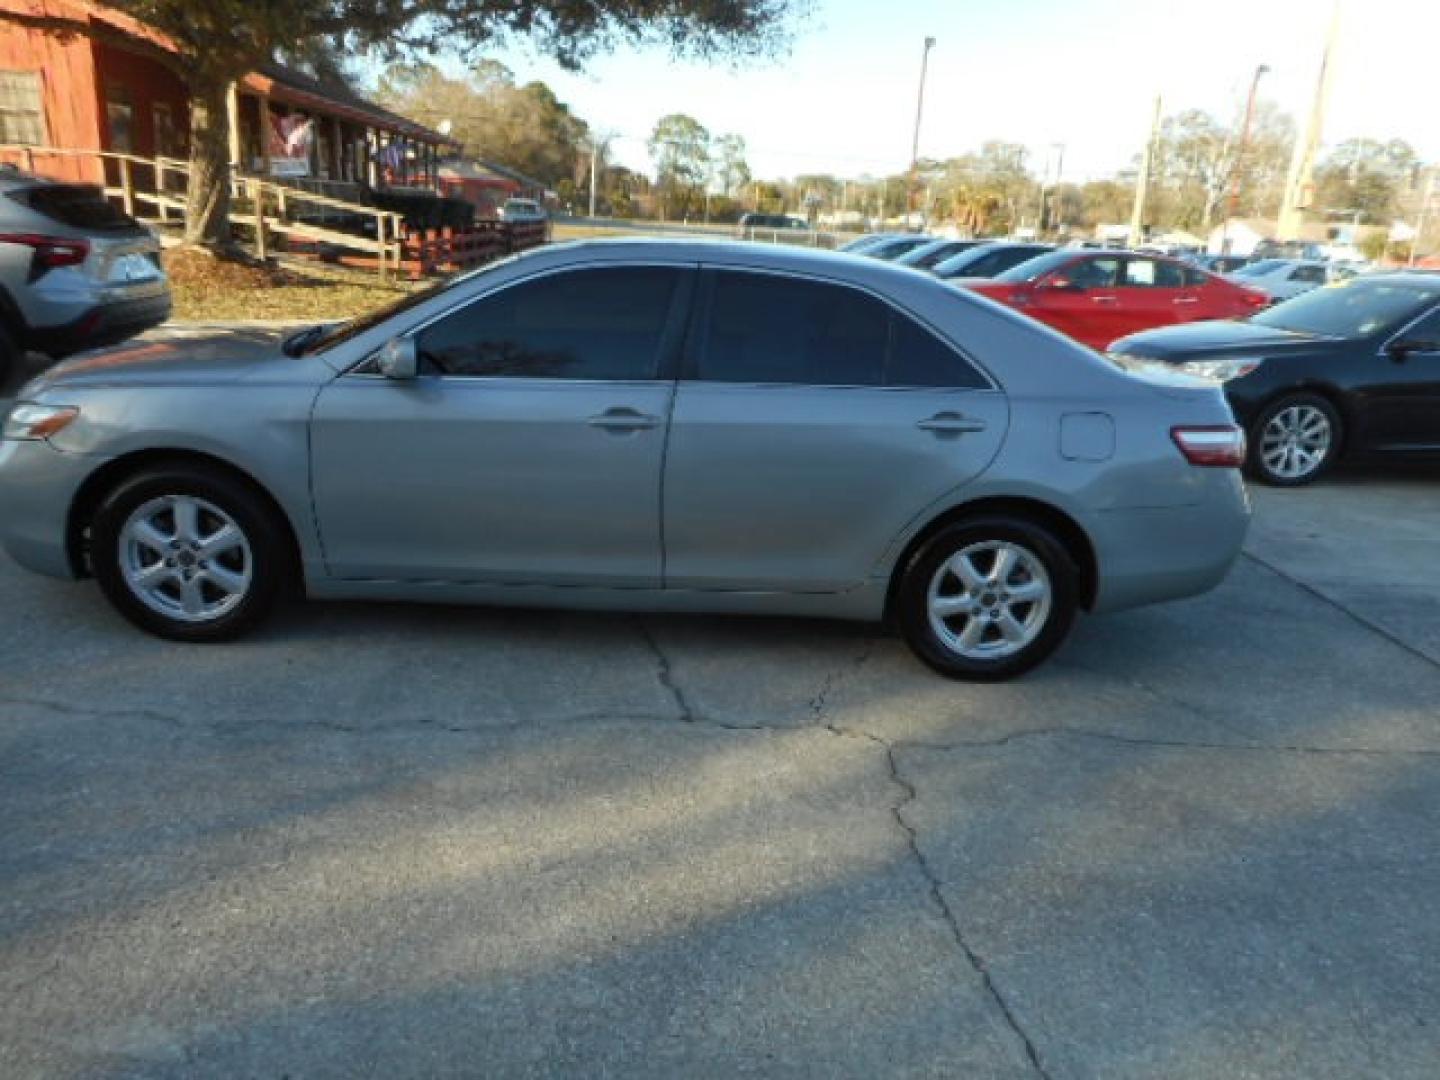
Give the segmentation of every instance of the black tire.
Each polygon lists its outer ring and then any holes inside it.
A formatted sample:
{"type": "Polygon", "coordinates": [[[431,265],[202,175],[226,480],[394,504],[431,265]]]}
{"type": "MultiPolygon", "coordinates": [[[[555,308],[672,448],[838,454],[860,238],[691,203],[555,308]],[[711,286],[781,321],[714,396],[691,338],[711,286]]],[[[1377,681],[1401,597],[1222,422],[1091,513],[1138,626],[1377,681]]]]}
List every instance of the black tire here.
{"type": "MultiPolygon", "coordinates": [[[[90,556],[94,575],[108,600],[126,619],[146,631],[171,640],[200,643],[234,640],[251,630],[270,613],[291,573],[291,559],[284,529],[273,508],[248,485],[222,471],[199,464],[177,464],[144,470],[124,480],[104,497],[93,519],[90,556]],[[232,606],[198,622],[171,616],[144,601],[126,579],[124,546],[130,542],[123,534],[132,515],[155,500],[179,497],[199,500],[222,513],[241,531],[249,551],[223,556],[238,561],[227,568],[249,573],[248,588],[231,594],[239,598],[232,606]]],[[[193,563],[191,574],[204,578],[203,563],[193,563]]],[[[202,511],[202,528],[207,518],[213,528],[218,519],[202,511]]],[[[179,582],[173,583],[178,604],[179,582]]]]}
{"type": "MultiPolygon", "coordinates": [[[[985,516],[952,524],[937,531],[912,555],[899,582],[894,613],[903,637],[919,659],[940,674],[956,679],[990,682],[1014,678],[1037,666],[1058,648],[1072,627],[1079,601],[1079,572],[1065,548],[1050,531],[1026,519],[1007,516],[985,516]],[[937,582],[937,597],[959,602],[959,597],[971,595],[957,577],[949,571],[937,581],[943,565],[969,548],[978,568],[993,572],[999,564],[985,561],[992,554],[987,545],[1003,545],[1026,553],[1044,572],[1032,578],[1048,589],[1047,603],[1004,600],[1004,594],[981,593],[973,599],[980,605],[981,640],[964,653],[958,641],[974,618],[964,612],[940,623],[952,634],[950,643],[943,639],[931,619],[930,594],[932,582],[937,582]],[[1024,626],[1026,641],[1021,647],[1001,643],[1000,623],[985,624],[992,612],[1005,612],[1024,626]],[[994,645],[997,656],[972,655],[988,646],[994,645]]],[[[1019,589],[1033,577],[1024,569],[1013,571],[1005,589],[1019,589]]],[[[1020,560],[1022,569],[1033,565],[1020,560]]]]}
{"type": "Polygon", "coordinates": [[[1318,394],[1302,392],[1282,396],[1265,407],[1250,426],[1247,435],[1248,445],[1246,471],[1253,478],[1269,486],[1282,487],[1298,487],[1315,481],[1329,470],[1339,455],[1344,439],[1344,422],[1338,411],[1329,400],[1318,394]],[[1294,409],[1303,417],[1312,410],[1325,418],[1329,434],[1323,453],[1313,466],[1294,472],[1285,467],[1273,467],[1266,459],[1267,448],[1265,444],[1267,430],[1288,410],[1294,409]]]}

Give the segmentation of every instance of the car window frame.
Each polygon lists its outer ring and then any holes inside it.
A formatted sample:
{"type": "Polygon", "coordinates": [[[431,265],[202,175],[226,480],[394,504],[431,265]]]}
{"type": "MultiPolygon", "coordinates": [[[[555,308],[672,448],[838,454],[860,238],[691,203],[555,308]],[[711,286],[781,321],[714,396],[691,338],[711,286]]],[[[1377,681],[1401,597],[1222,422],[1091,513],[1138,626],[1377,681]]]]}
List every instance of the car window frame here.
{"type": "Polygon", "coordinates": [[[1393,344],[1404,339],[1417,325],[1432,317],[1440,319],[1440,301],[1436,301],[1429,308],[1409,320],[1382,341],[1377,351],[1377,356],[1387,359],[1391,358],[1390,349],[1393,344]]]}
{"type": "MultiPolygon", "coordinates": [[[[678,367],[678,382],[694,385],[760,388],[794,388],[877,391],[887,392],[1004,393],[1001,384],[973,354],[940,330],[929,320],[878,292],[854,281],[778,268],[724,263],[701,263],[695,278],[689,317],[678,367]],[[974,387],[906,384],[902,385],[837,383],[721,381],[701,378],[699,374],[700,350],[705,347],[712,316],[716,280],[719,273],[732,272],[784,278],[808,283],[852,289],[884,305],[890,316],[886,339],[886,361],[894,339],[894,318],[907,318],[954,352],[979,376],[984,385],[974,387]]],[[[882,379],[886,367],[882,362],[882,379]]]]}
{"type": "MultiPolygon", "coordinates": [[[[686,260],[616,260],[547,268],[497,285],[447,310],[435,313],[394,337],[413,339],[435,324],[510,290],[556,276],[599,269],[673,269],[680,273],[662,329],[655,375],[649,378],[631,379],[583,378],[531,375],[478,375],[442,372],[424,372],[416,374],[415,379],[518,382],[570,385],[645,385],[676,381],[696,295],[698,263],[686,260]]],[[[373,367],[380,350],[376,348],[340,376],[388,379],[373,367]]]]}

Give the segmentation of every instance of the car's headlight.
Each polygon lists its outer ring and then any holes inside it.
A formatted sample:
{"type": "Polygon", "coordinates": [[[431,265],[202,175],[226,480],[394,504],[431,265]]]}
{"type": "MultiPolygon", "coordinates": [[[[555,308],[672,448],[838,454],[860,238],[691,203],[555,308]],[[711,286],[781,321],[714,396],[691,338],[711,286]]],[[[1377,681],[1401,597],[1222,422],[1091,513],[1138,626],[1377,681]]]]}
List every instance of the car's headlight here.
{"type": "Polygon", "coordinates": [[[61,431],[78,417],[80,410],[75,407],[46,405],[23,401],[16,404],[5,419],[3,427],[3,438],[15,440],[34,440],[47,439],[61,431]]]}
{"type": "Polygon", "coordinates": [[[1250,374],[1260,366],[1261,360],[1254,358],[1228,358],[1200,361],[1186,361],[1174,365],[1181,373],[1218,382],[1227,382],[1250,374]]]}

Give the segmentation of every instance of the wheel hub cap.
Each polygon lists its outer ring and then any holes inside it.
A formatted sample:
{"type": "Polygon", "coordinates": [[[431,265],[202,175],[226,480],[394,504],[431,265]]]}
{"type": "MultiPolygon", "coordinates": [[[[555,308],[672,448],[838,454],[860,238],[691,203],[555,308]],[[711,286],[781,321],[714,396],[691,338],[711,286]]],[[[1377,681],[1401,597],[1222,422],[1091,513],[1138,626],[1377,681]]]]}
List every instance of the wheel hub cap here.
{"type": "Polygon", "coordinates": [[[1043,630],[1052,607],[1053,590],[1049,575],[1040,559],[1025,547],[1006,541],[988,541],[966,546],[939,567],[930,581],[927,604],[931,628],[944,646],[967,659],[999,659],[1015,654],[1032,643],[1043,630]]]}
{"type": "Polygon", "coordinates": [[[124,581],[136,599],[160,615],[184,622],[197,623],[212,621],[232,612],[248,595],[253,580],[254,560],[248,538],[235,520],[216,505],[196,496],[178,495],[155,498],[135,509],[121,529],[119,540],[119,564],[124,581]]]}
{"type": "Polygon", "coordinates": [[[1307,476],[1321,466],[1329,453],[1333,432],[1330,420],[1322,410],[1313,406],[1297,405],[1281,409],[1269,421],[1262,432],[1260,452],[1263,465],[1273,475],[1283,479],[1297,479],[1307,476]]]}

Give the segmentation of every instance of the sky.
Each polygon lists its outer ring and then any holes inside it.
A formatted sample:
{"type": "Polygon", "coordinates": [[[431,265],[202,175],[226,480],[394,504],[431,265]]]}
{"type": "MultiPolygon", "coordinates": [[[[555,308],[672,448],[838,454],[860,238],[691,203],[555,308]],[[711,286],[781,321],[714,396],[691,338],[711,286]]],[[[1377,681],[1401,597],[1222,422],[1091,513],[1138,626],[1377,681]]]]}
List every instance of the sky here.
{"type": "MultiPolygon", "coordinates": [[[[626,49],[591,61],[582,74],[568,73],[524,45],[491,54],[511,68],[520,82],[540,78],[596,130],[616,132],[612,157],[628,167],[651,171],[645,139],[660,116],[674,111],[694,116],[714,135],[735,131],[745,137],[752,173],[769,179],[818,172],[846,176],[899,172],[909,163],[923,38],[933,36],[920,141],[920,156],[944,159],[996,138],[1029,146],[1031,169],[1052,173],[1063,153],[1063,180],[1077,182],[1109,176],[1129,164],[1145,141],[1157,93],[1167,114],[1193,106],[1235,123],[1256,65],[1269,65],[1259,95],[1302,118],[1309,109],[1331,10],[1330,0],[813,0],[812,14],[800,24],[790,54],[777,61],[739,68],[673,62],[664,51],[626,49]]],[[[1341,36],[1324,139],[1329,146],[1358,135],[1407,139],[1427,162],[1440,160],[1434,66],[1440,38],[1440,0],[1342,0],[1341,36]]]]}

